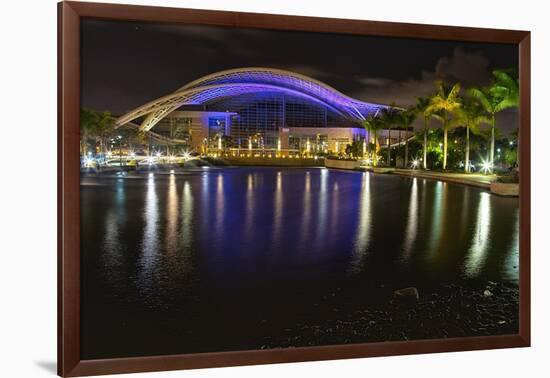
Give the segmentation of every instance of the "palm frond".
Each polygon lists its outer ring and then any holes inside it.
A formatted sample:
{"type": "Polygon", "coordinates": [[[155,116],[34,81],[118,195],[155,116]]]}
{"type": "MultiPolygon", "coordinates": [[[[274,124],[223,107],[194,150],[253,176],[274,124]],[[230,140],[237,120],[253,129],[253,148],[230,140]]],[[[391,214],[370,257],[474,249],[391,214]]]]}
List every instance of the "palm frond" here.
{"type": "Polygon", "coordinates": [[[515,79],[507,73],[502,70],[493,70],[493,75],[496,79],[496,83],[505,87],[509,88],[510,90],[514,90],[515,88],[516,92],[519,88],[519,86],[517,80],[515,79]]]}
{"type": "Polygon", "coordinates": [[[509,98],[504,98],[503,100],[498,103],[495,107],[495,112],[499,112],[506,109],[514,107],[518,107],[519,99],[509,98]]]}
{"type": "Polygon", "coordinates": [[[471,96],[477,100],[484,109],[486,111],[489,113],[493,113],[494,111],[493,107],[487,93],[483,90],[478,88],[471,88],[469,91],[470,96],[471,96]]]}

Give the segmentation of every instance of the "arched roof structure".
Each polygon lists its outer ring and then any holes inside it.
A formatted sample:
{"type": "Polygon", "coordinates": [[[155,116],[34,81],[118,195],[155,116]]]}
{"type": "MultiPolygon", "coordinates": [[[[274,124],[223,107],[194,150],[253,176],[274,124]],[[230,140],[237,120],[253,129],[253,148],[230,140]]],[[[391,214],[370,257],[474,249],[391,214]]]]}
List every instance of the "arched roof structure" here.
{"type": "Polygon", "coordinates": [[[369,115],[389,106],[360,101],[347,96],[328,85],[317,80],[297,73],[278,69],[255,67],[234,69],[217,72],[200,78],[185,85],[174,92],[145,104],[133,110],[117,119],[116,125],[121,126],[138,118],[145,117],[140,127],[141,130],[148,131],[163,118],[173,111],[183,105],[207,105],[218,102],[230,97],[253,93],[268,92],[278,92],[305,99],[326,107],[334,112],[347,119],[360,122],[369,115]]]}

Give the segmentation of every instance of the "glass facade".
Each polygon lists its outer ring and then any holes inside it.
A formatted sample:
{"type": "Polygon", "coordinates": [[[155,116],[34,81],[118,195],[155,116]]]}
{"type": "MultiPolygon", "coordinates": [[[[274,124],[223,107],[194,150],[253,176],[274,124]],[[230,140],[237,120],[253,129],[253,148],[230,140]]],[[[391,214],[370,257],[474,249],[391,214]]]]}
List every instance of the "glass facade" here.
{"type": "MultiPolygon", "coordinates": [[[[259,93],[247,94],[231,97],[210,105],[207,110],[214,111],[230,111],[238,114],[231,116],[231,133],[232,143],[243,148],[248,148],[250,142],[253,148],[276,148],[279,136],[279,128],[284,127],[301,127],[314,128],[337,127],[358,127],[357,123],[350,120],[331,110],[327,107],[310,100],[277,92],[267,93],[259,93]]],[[[294,149],[306,148],[307,139],[317,151],[325,151],[327,143],[327,135],[314,133],[309,136],[289,137],[289,148],[294,149]]],[[[209,131],[216,127],[209,122],[209,131]]]]}

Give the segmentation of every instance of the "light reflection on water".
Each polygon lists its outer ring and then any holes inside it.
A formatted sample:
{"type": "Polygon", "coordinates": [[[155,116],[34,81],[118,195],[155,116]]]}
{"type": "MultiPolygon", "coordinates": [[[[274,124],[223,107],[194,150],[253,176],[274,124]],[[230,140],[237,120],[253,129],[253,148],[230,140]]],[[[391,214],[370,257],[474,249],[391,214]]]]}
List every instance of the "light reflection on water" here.
{"type": "Polygon", "coordinates": [[[407,226],[404,245],[403,250],[403,256],[404,260],[408,260],[415,240],[417,235],[418,227],[418,193],[417,178],[413,178],[412,181],[410,197],[409,202],[409,210],[407,220],[407,226]]]}
{"type": "Polygon", "coordinates": [[[476,218],[474,233],[471,240],[471,245],[466,259],[465,270],[466,275],[470,277],[478,275],[480,271],[483,267],[489,250],[490,244],[489,232],[491,227],[490,198],[491,195],[487,193],[480,193],[479,201],[476,218]]]}
{"type": "Polygon", "coordinates": [[[359,219],[356,233],[355,231],[354,258],[351,264],[351,270],[356,272],[356,271],[361,269],[361,263],[368,249],[372,221],[371,214],[371,204],[370,181],[371,175],[368,173],[362,173],[361,184],[361,188],[359,202],[358,217],[359,219]]]}
{"type": "Polygon", "coordinates": [[[312,222],[311,219],[311,204],[312,200],[311,177],[311,172],[306,170],[305,180],[305,184],[303,190],[303,203],[302,201],[303,208],[301,216],[301,232],[300,245],[304,246],[310,243],[310,227],[312,222]]]}
{"type": "Polygon", "coordinates": [[[163,303],[170,303],[172,295],[186,285],[180,278],[208,279],[209,285],[222,287],[240,282],[301,282],[307,277],[312,282],[342,281],[356,275],[373,282],[391,282],[395,284],[432,285],[442,282],[457,282],[464,279],[485,279],[517,282],[519,213],[517,199],[498,197],[478,189],[434,181],[319,169],[242,169],[216,169],[182,175],[156,175],[139,179],[84,178],[82,189],[83,254],[98,277],[108,277],[128,292],[135,291],[133,297],[153,298],[164,295],[163,303]]]}
{"type": "MultiPolygon", "coordinates": [[[[390,287],[418,286],[423,292],[443,284],[490,280],[518,283],[518,244],[519,212],[517,199],[494,196],[479,189],[434,181],[358,172],[313,169],[229,168],[170,175],[156,174],[150,177],[127,177],[123,179],[83,178],[81,189],[81,223],[82,295],[88,305],[82,309],[84,329],[88,339],[106,327],[123,338],[138,336],[144,328],[151,327],[151,314],[165,309],[171,318],[161,317],[164,339],[174,333],[185,340],[188,329],[217,327],[216,332],[231,332],[233,321],[255,333],[257,324],[273,314],[289,316],[300,306],[312,305],[316,295],[342,286],[362,297],[374,295],[381,286],[390,287]]],[[[177,337],[170,351],[180,352],[177,337]]]]}
{"type": "MultiPolygon", "coordinates": [[[[138,264],[138,274],[139,276],[137,284],[146,296],[152,297],[157,278],[154,271],[155,264],[163,248],[159,248],[161,245],[160,241],[161,239],[158,227],[159,221],[159,199],[156,190],[156,179],[151,175],[146,181],[145,196],[145,204],[142,217],[144,222],[142,243],[141,248],[141,252],[138,264]]],[[[125,243],[121,237],[120,243],[125,243]]]]}
{"type": "Polygon", "coordinates": [[[444,217],[446,204],[446,195],[447,183],[439,181],[435,182],[435,188],[433,196],[433,202],[432,207],[433,211],[431,215],[431,229],[428,229],[429,241],[428,249],[429,253],[428,256],[431,260],[437,258],[441,248],[440,244],[443,234],[445,223],[447,219],[444,217]]]}
{"type": "Polygon", "coordinates": [[[183,185],[181,204],[181,218],[182,216],[181,225],[181,247],[183,251],[188,251],[191,246],[193,218],[193,197],[190,186],[189,181],[186,180],[183,185]]]}
{"type": "Polygon", "coordinates": [[[276,183],[274,201],[273,214],[274,220],[273,224],[272,247],[272,251],[280,247],[278,243],[281,237],[281,231],[283,220],[284,215],[283,208],[283,188],[282,184],[283,180],[281,172],[277,172],[276,179],[276,183]]]}
{"type": "Polygon", "coordinates": [[[167,216],[166,218],[167,226],[165,239],[166,251],[168,255],[174,255],[177,251],[177,243],[178,239],[177,235],[177,231],[179,208],[177,189],[175,176],[171,175],[169,179],[168,194],[167,192],[166,210],[167,216]]]}

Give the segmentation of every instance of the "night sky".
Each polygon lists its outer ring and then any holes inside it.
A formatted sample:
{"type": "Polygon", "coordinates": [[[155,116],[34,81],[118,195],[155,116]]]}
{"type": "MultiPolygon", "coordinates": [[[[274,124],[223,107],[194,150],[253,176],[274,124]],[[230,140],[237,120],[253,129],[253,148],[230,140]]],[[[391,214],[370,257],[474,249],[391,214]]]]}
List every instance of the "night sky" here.
{"type": "MultiPolygon", "coordinates": [[[[464,87],[488,84],[493,69],[519,66],[516,45],[470,43],[318,33],[296,32],[202,26],[190,26],[113,21],[83,20],[82,25],[82,106],[99,110],[107,110],[119,115],[149,101],[167,94],[200,77],[217,71],[234,68],[256,66],[279,68],[297,72],[320,80],[348,95],[365,101],[406,106],[415,103],[417,97],[433,93],[435,80],[460,81],[464,87]]],[[[506,133],[517,127],[517,110],[508,110],[496,120],[506,133]]]]}

